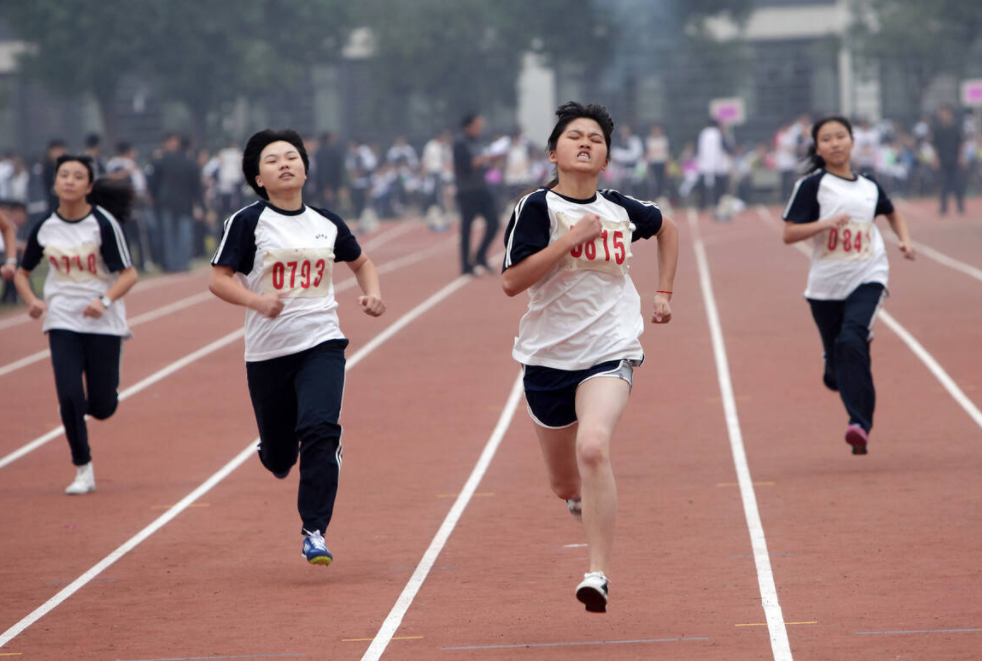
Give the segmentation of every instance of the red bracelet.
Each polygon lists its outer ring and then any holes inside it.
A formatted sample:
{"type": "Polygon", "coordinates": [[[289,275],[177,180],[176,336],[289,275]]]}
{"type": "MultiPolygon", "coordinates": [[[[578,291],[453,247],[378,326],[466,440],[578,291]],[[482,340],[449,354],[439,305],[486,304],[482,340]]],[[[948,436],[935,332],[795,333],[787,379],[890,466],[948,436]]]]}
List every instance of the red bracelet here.
{"type": "Polygon", "coordinates": [[[656,293],[660,293],[673,294],[673,291],[659,290],[657,290],[656,293]]]}

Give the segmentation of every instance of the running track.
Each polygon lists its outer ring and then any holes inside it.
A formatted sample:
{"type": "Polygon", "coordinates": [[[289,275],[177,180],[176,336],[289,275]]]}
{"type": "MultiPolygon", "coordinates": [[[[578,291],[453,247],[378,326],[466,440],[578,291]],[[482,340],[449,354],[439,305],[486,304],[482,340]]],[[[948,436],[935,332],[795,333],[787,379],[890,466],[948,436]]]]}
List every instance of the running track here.
{"type": "MultiPolygon", "coordinates": [[[[507,299],[494,276],[456,281],[456,240],[412,222],[388,225],[362,241],[383,274],[387,314],[376,320],[356,312],[354,288],[340,292],[342,326],[351,340],[344,412],[345,460],[337,509],[327,541],[338,560],[326,570],[302,562],[295,505],[296,471],[282,484],[264,471],[248,449],[257,434],[246,392],[241,339],[233,339],[128,397],[110,421],[89,423],[99,491],[72,499],[61,492],[73,474],[62,435],[0,468],[0,657],[81,661],[268,658],[440,660],[569,659],[977,659],[982,642],[982,427],[971,414],[982,406],[982,278],[982,200],[974,199],[965,218],[937,219],[928,200],[904,204],[915,240],[964,265],[961,270],[925,257],[906,264],[892,246],[890,316],[923,347],[964,397],[962,404],[881,318],[872,349],[880,402],[868,457],[852,457],[841,437],[845,421],[838,398],[821,388],[820,344],[802,293],[808,259],[780,242],[776,209],[751,209],[726,225],[674,212],[683,236],[671,325],[646,328],[647,355],[613,448],[621,509],[608,615],[587,615],[571,595],[585,564],[582,531],[550,492],[524,405],[511,397],[518,372],[508,353],[525,298],[507,299]],[[193,502],[181,501],[224,467],[229,470],[193,502]],[[157,520],[159,528],[127,545],[157,520]],[[705,251],[702,277],[696,250],[705,251]]],[[[127,298],[130,319],[184,300],[184,307],[139,325],[125,350],[122,391],[241,327],[242,311],[208,298],[186,301],[206,288],[206,272],[148,282],[127,298]]],[[[0,375],[3,424],[1,458],[60,425],[47,358],[0,375]]],[[[46,348],[37,323],[15,323],[16,314],[0,318],[0,369],[46,348]]],[[[646,303],[655,289],[655,246],[639,244],[632,273],[646,303]]],[[[350,278],[341,266],[336,283],[350,278]]]]}

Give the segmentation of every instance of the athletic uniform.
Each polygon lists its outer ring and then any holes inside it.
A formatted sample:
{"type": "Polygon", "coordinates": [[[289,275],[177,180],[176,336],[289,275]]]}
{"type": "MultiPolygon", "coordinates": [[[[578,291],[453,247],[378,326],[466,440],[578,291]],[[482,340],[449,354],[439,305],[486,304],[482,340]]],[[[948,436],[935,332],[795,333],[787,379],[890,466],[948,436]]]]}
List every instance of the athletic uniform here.
{"type": "Polygon", "coordinates": [[[530,416],[541,426],[558,429],[576,423],[575,390],[582,381],[599,376],[616,376],[631,382],[633,367],[641,364],[644,354],[639,340],[644,328],[640,298],[628,273],[632,242],[654,236],[662,227],[662,215],[657,206],[611,190],[601,190],[589,199],[573,199],[543,187],[519,200],[505,234],[506,251],[504,270],[555,242],[586,214],[596,214],[602,221],[602,234],[594,241],[570,250],[542,279],[529,288],[530,299],[527,313],[522,317],[512,356],[525,366],[524,383],[530,416]]]}
{"type": "Polygon", "coordinates": [[[56,211],[36,225],[29,235],[21,264],[26,271],[33,271],[44,258],[50,263],[42,294],[47,308],[42,329],[48,335],[62,419],[75,466],[89,464],[91,458],[84,415],[88,414],[97,419],[105,419],[112,415],[117,406],[122,339],[132,336],[126,322],[125,302],[121,299],[112,303],[98,319],[82,315],[87,306],[104,295],[118,279],[120,272],[133,266],[121,226],[109,211],[94,205],[89,214],[82,219],[70,221],[63,218],[56,211]],[[85,388],[81,379],[85,373],[85,388]]]}
{"type": "Polygon", "coordinates": [[[278,294],[284,298],[284,310],[272,320],[249,308],[245,316],[245,354],[248,384],[260,434],[259,460],[278,477],[284,477],[300,457],[300,480],[298,506],[304,531],[324,533],[330,523],[337,491],[342,454],[340,417],[345,375],[344,350],[348,343],[340,329],[332,277],[334,262],[352,262],[361,256],[360,246],[342,219],[331,212],[306,206],[296,211],[281,210],[261,200],[237,212],[226,221],[223,237],[211,265],[232,267],[237,281],[257,295],[278,294]]]}
{"type": "Polygon", "coordinates": [[[889,268],[883,239],[874,221],[876,216],[894,212],[893,204],[876,181],[867,175],[854,175],[854,179],[844,179],[821,168],[798,181],[783,214],[783,219],[796,223],[809,223],[844,213],[851,217],[845,226],[820,232],[812,238],[811,266],[805,293],[821,336],[825,355],[825,384],[831,389],[839,391],[853,425],[858,425],[867,433],[871,430],[875,401],[875,392],[871,373],[869,343],[872,338],[872,326],[887,289],[889,268]]]}

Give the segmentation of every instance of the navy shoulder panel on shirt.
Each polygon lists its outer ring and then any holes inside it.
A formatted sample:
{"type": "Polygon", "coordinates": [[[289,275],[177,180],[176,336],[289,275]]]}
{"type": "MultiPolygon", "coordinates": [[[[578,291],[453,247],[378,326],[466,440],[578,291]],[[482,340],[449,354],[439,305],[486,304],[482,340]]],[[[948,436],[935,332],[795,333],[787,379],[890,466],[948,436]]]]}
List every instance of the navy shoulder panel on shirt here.
{"type": "Polygon", "coordinates": [[[648,239],[656,235],[661,228],[663,223],[662,212],[654,202],[640,200],[612,189],[604,189],[597,192],[606,199],[622,207],[627,211],[630,221],[636,226],[632,236],[632,242],[642,239],[648,239]]]}
{"type": "Polygon", "coordinates": [[[313,207],[308,208],[330,220],[337,228],[337,237],[335,241],[334,251],[335,255],[335,262],[351,262],[356,260],[362,255],[362,250],[356,239],[350,229],[341,217],[334,212],[324,209],[313,207]]]}
{"type": "Polygon", "coordinates": [[[818,198],[818,193],[821,182],[826,173],[824,169],[817,169],[797,181],[787,204],[782,214],[783,220],[798,223],[805,223],[818,221],[820,212],[818,198]]]}
{"type": "Polygon", "coordinates": [[[894,205],[885,191],[874,176],[868,173],[864,173],[859,175],[871,181],[876,186],[878,197],[876,207],[874,212],[874,216],[891,214],[895,209],[894,205]]]}
{"type": "Polygon", "coordinates": [[[256,252],[255,233],[261,214],[267,207],[267,203],[261,200],[243,208],[225,220],[222,240],[211,262],[212,266],[228,266],[241,273],[248,274],[252,270],[256,252]]]}
{"type": "Polygon", "coordinates": [[[111,272],[121,271],[132,266],[132,261],[122,227],[115,217],[107,210],[99,206],[94,206],[91,214],[96,220],[100,229],[101,243],[100,250],[104,261],[111,272]]]}
{"type": "Polygon", "coordinates": [[[506,251],[503,270],[514,265],[549,245],[551,230],[547,199],[548,189],[542,188],[526,195],[518,201],[507,226],[504,237],[506,251]]]}
{"type": "Polygon", "coordinates": [[[25,271],[32,271],[40,263],[43,258],[43,252],[44,246],[40,245],[39,234],[43,225],[57,217],[53,214],[36,223],[29,233],[20,265],[25,271]]]}

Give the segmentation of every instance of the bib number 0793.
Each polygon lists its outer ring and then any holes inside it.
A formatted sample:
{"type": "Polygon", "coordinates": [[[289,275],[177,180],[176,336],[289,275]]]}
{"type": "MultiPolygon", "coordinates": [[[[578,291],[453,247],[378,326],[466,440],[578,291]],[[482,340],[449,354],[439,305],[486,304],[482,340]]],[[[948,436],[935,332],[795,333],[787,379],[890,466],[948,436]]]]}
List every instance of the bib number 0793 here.
{"type": "Polygon", "coordinates": [[[308,259],[301,262],[291,261],[286,263],[280,262],[274,262],[272,269],[272,283],[275,290],[280,291],[285,288],[291,290],[296,288],[307,289],[311,287],[317,287],[321,284],[327,263],[324,259],[319,259],[312,264],[308,259]]]}
{"type": "Polygon", "coordinates": [[[265,292],[292,298],[322,297],[327,296],[330,290],[334,258],[334,252],[329,248],[300,248],[296,249],[269,249],[265,251],[263,259],[264,268],[263,283],[265,292]]]}

